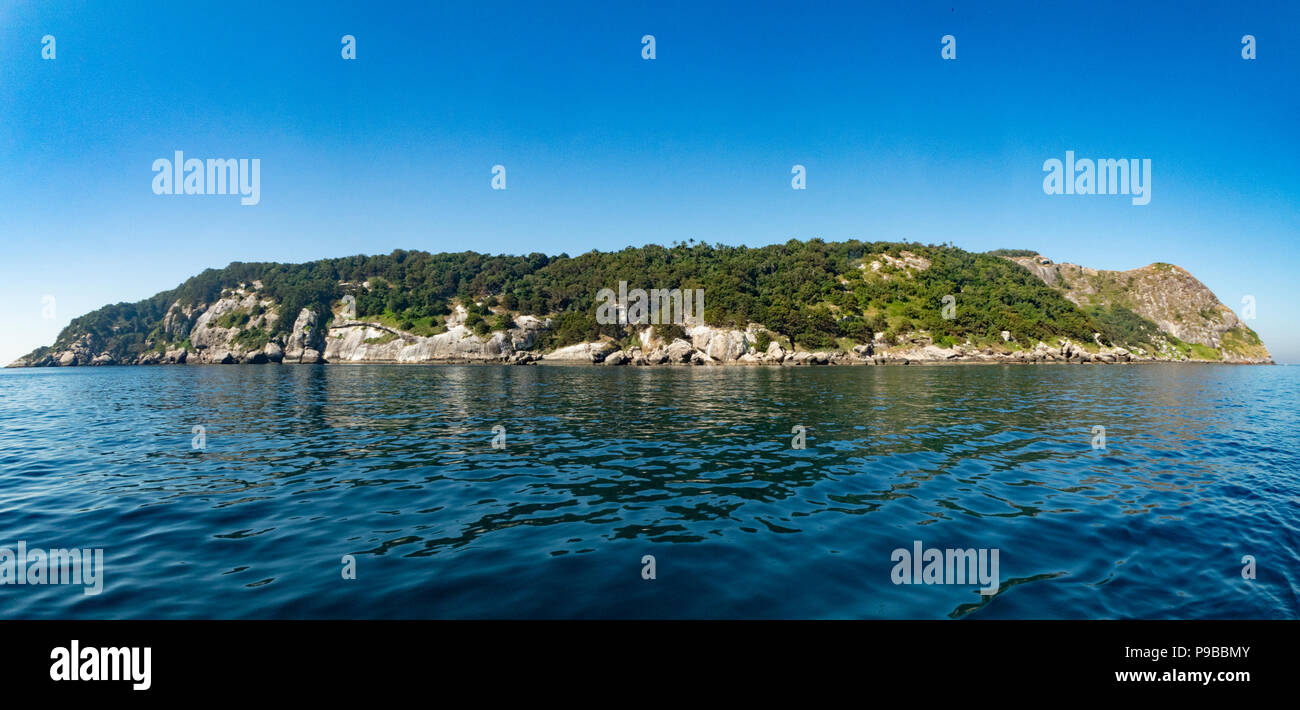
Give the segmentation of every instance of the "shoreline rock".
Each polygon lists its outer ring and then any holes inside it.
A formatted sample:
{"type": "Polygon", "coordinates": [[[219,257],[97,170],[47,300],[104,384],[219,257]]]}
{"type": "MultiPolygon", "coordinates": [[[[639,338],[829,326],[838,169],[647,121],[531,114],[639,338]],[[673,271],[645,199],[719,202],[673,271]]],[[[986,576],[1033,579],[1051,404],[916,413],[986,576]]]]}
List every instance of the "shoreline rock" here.
{"type": "Polygon", "coordinates": [[[93,335],[83,335],[58,351],[52,349],[18,359],[7,367],[49,367],[186,364],[326,364],[355,363],[444,364],[473,363],[524,365],[547,364],[595,364],[617,366],[677,365],[686,366],[807,366],[961,364],[1115,364],[1137,362],[1200,362],[1208,364],[1273,364],[1271,359],[1191,360],[1181,353],[1135,354],[1122,347],[1105,347],[1097,334],[1086,346],[1063,338],[1052,344],[1039,341],[1031,347],[1004,331],[999,346],[963,344],[937,346],[925,332],[908,334],[895,344],[886,342],[883,333],[875,333],[872,342],[853,345],[850,350],[786,350],[785,339],[752,322],[745,330],[709,326],[692,320],[667,344],[650,328],[627,327],[623,344],[611,338],[562,346],[547,353],[536,349],[542,335],[553,326],[552,320],[528,315],[515,316],[507,329],[478,334],[465,325],[465,308],[458,306],[445,322],[446,331],[423,337],[347,313],[348,319],[331,322],[307,307],[300,310],[288,335],[268,335],[277,319],[272,302],[242,287],[229,292],[210,307],[170,308],[163,323],[171,338],[181,337],[182,347],[159,344],[133,358],[115,359],[93,335]],[[757,347],[765,336],[769,341],[764,350],[757,347]]]}

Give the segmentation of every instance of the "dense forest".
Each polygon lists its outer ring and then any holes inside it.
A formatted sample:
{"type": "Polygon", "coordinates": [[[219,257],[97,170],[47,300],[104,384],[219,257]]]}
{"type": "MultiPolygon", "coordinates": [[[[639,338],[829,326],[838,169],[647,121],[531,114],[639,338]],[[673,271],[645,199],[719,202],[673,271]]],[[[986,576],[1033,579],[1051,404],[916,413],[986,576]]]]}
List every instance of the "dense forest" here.
{"type": "Polygon", "coordinates": [[[1155,331],[1154,325],[1121,308],[1084,312],[1023,268],[997,255],[1029,252],[972,253],[951,246],[859,241],[830,242],[814,239],[755,248],[694,243],[628,248],[614,252],[592,251],[578,256],[533,254],[517,256],[397,250],[388,255],[358,255],[299,264],[237,262],[199,274],[174,289],[137,303],[111,305],[73,320],[56,345],[88,333],[117,358],[178,340],[162,331],[162,321],[171,304],[210,305],[226,290],[259,280],[263,295],[278,303],[280,317],[271,338],[291,328],[296,315],[304,306],[326,314],[346,293],[355,296],[359,316],[385,316],[406,327],[437,323],[454,302],[471,305],[471,326],[481,333],[505,324],[510,313],[551,316],[556,324],[545,345],[551,347],[606,336],[623,337],[620,326],[596,324],[596,292],[625,280],[630,288],[703,288],[706,294],[704,318],[710,325],[741,327],[755,321],[807,348],[832,348],[870,340],[876,331],[892,336],[925,330],[939,343],[968,338],[978,342],[995,341],[1002,329],[1028,340],[1068,337],[1089,342],[1096,331],[1120,340],[1155,331]],[[928,269],[906,269],[886,263],[875,270],[865,265],[886,255],[897,258],[905,251],[929,261],[928,269]],[[952,294],[955,310],[944,318],[944,297],[952,294]]]}

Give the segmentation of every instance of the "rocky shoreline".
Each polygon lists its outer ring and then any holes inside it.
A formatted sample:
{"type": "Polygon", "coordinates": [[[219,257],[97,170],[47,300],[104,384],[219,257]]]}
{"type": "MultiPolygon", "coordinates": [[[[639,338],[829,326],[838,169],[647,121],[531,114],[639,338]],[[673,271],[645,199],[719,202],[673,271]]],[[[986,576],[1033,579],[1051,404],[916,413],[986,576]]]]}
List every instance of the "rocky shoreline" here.
{"type": "MultiPolygon", "coordinates": [[[[263,273],[253,265],[233,264],[222,272],[207,271],[174,290],[138,303],[107,306],[70,322],[52,346],[38,348],[8,367],[47,367],[176,364],[450,363],[652,365],[873,365],[947,363],[1052,363],[1213,362],[1237,364],[1272,364],[1272,357],[1256,333],[1186,270],[1163,262],[1118,273],[1053,261],[1027,250],[1001,250],[982,255],[919,245],[853,245],[840,247],[844,262],[814,304],[766,303],[731,286],[721,289],[748,306],[730,305],[712,313],[713,324],[704,322],[702,304],[672,316],[676,324],[646,325],[653,318],[620,304],[617,319],[575,310],[574,294],[554,289],[578,277],[547,273],[548,301],[519,279],[513,288],[460,285],[457,296],[445,296],[472,271],[547,272],[549,259],[494,257],[490,269],[478,254],[447,255],[434,267],[435,255],[399,252],[389,257],[367,257],[375,274],[348,259],[278,267],[270,287],[258,278],[234,279],[230,271],[263,273]],[[940,313],[945,320],[957,320],[958,304],[979,314],[957,327],[934,320],[935,290],[918,292],[917,280],[976,278],[999,293],[962,295],[964,287],[953,281],[940,313]],[[388,278],[401,276],[409,268],[425,279],[395,288],[388,278]],[[463,275],[454,266],[466,259],[474,266],[463,275]],[[748,314],[757,313],[772,323],[753,322],[748,314]]],[[[763,281],[769,292],[790,286],[763,281]]],[[[765,257],[784,264],[781,249],[765,257]]]]}
{"type": "Polygon", "coordinates": [[[677,338],[666,344],[655,338],[649,328],[640,337],[649,347],[635,346],[624,348],[612,340],[579,343],[548,352],[526,349],[549,323],[525,315],[516,329],[478,337],[459,324],[446,333],[428,337],[416,336],[370,322],[346,321],[328,328],[330,335],[323,345],[312,341],[305,323],[313,317],[309,314],[299,318],[300,324],[284,345],[272,341],[255,350],[209,347],[146,352],[133,361],[117,362],[108,353],[93,354],[89,348],[79,346],[46,355],[34,363],[21,358],[7,367],[46,367],[144,365],[331,364],[447,364],[657,366],[865,366],[948,364],[1115,364],[1177,362],[1244,364],[1272,364],[1262,363],[1181,359],[1137,354],[1121,347],[1085,347],[1064,339],[1054,346],[1039,341],[1033,348],[1006,350],[964,345],[945,347],[915,342],[899,345],[876,342],[854,346],[852,350],[790,351],[773,340],[764,351],[757,350],[754,331],[725,330],[698,325],[688,329],[689,339],[677,338]]]}
{"type": "Polygon", "coordinates": [[[147,349],[129,358],[116,358],[96,336],[84,333],[57,347],[39,350],[7,367],[47,367],[178,364],[469,363],[526,365],[538,363],[597,364],[611,366],[689,365],[801,366],[832,365],[899,365],[945,363],[1035,364],[1039,363],[1116,364],[1139,362],[1220,362],[1242,364],[1272,364],[1272,358],[1237,355],[1223,351],[1218,360],[1188,358],[1187,353],[1166,347],[1157,353],[1105,344],[1097,333],[1088,344],[1059,339],[1053,345],[1037,340],[1031,347],[1006,330],[994,344],[937,344],[923,331],[892,337],[878,331],[870,341],[841,349],[813,350],[789,346],[791,341],[755,322],[742,329],[710,326],[694,318],[667,331],[649,326],[623,325],[621,339],[608,338],[550,349],[543,346],[555,326],[553,319],[521,314],[499,320],[494,331],[481,321],[472,322],[464,305],[455,304],[437,331],[423,335],[355,314],[355,302],[344,302],[326,315],[302,307],[290,328],[280,327],[280,305],[265,296],[258,281],[227,291],[211,305],[172,303],[155,332],[143,344],[147,349]],[[658,333],[675,331],[676,337],[663,337],[658,333]]]}

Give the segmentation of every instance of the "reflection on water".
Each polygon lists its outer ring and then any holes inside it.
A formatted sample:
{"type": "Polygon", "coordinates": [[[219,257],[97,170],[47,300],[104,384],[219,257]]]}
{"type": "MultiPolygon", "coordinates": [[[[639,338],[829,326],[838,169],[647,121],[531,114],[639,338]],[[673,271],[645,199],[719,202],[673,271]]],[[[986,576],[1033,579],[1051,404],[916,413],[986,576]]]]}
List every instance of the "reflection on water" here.
{"type": "Polygon", "coordinates": [[[5,371],[0,379],[0,545],[104,547],[105,593],[91,598],[70,587],[0,587],[0,598],[9,617],[968,617],[1297,617],[1297,519],[1299,377],[1293,368],[1195,366],[1067,367],[652,368],[338,365],[289,367],[172,367],[5,371]],[[928,546],[1001,549],[999,593],[982,599],[972,586],[894,586],[889,553],[916,540],[928,546]],[[1241,579],[1242,555],[1257,558],[1258,579],[1241,579]],[[656,556],[657,579],[641,579],[641,557],[656,556]],[[357,580],[342,580],[341,557],[357,559],[357,580]],[[791,448],[791,429],[807,427],[807,449],[791,448]],[[489,445],[498,423],[508,432],[503,451],[489,445]],[[194,426],[204,426],[206,450],[191,449],[194,426]],[[1106,427],[1106,450],[1091,447],[1096,425],[1106,427]]]}

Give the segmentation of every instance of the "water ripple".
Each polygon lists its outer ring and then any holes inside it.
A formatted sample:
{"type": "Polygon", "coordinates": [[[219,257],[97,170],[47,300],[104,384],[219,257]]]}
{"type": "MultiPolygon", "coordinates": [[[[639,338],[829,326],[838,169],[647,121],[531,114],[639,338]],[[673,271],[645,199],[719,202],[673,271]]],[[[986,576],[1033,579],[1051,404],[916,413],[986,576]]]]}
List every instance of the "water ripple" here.
{"type": "Polygon", "coordinates": [[[105,548],[104,593],[86,597],[77,586],[0,586],[7,617],[513,617],[1294,618],[1300,615],[1297,486],[1300,481],[1300,370],[1282,367],[1148,366],[1118,367],[644,368],[367,366],[167,367],[4,371],[0,378],[0,546],[105,548]],[[931,547],[996,548],[1002,553],[999,589],[986,597],[968,585],[894,585],[890,553],[918,539],[931,547]],[[656,556],[656,579],[641,579],[643,555],[656,556]],[[1257,579],[1241,578],[1244,555],[1257,559],[1257,579]],[[807,448],[791,448],[795,425],[806,427],[807,448]],[[1094,425],[1106,427],[1106,449],[1092,448],[1094,425]],[[496,424],[507,429],[505,449],[491,447],[496,424]],[[343,579],[344,555],[355,558],[356,580],[343,579]],[[193,450],[196,426],[202,426],[207,448],[193,450]]]}

